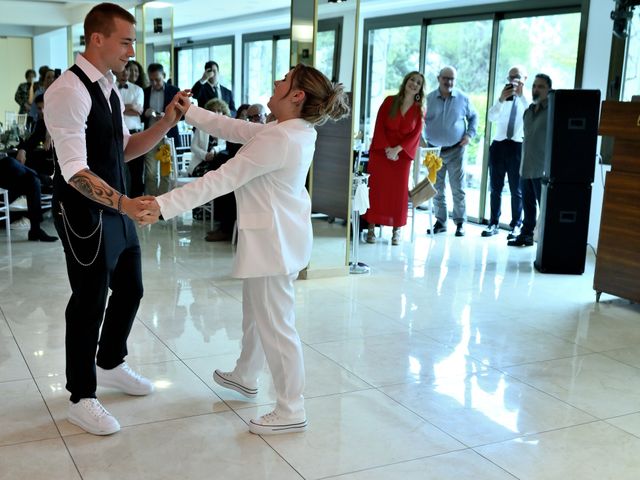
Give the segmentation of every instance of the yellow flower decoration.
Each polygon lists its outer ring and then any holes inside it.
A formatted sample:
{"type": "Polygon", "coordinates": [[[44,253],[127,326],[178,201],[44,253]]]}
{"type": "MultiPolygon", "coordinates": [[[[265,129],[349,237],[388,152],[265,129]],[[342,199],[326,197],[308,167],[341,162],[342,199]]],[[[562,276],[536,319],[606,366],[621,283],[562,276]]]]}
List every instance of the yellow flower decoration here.
{"type": "Polygon", "coordinates": [[[160,176],[167,176],[171,174],[172,168],[171,150],[169,144],[162,144],[158,149],[155,155],[156,160],[160,161],[160,176]]]}
{"type": "Polygon", "coordinates": [[[428,177],[431,183],[435,184],[436,180],[436,176],[437,172],[441,169],[442,165],[442,158],[434,152],[430,151],[426,153],[423,164],[428,170],[428,177]]]}

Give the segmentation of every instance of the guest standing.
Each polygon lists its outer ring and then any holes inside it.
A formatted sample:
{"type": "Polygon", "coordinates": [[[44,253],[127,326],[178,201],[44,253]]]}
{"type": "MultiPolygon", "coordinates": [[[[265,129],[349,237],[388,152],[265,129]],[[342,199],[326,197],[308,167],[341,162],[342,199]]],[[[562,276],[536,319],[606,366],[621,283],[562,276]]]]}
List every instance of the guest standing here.
{"type": "Polygon", "coordinates": [[[378,113],[371,147],[368,167],[370,195],[370,207],[364,217],[369,224],[367,243],[375,243],[374,228],[376,224],[393,226],[391,245],[398,245],[400,240],[400,229],[407,223],[408,197],[408,178],[412,163],[416,153],[423,127],[424,109],[424,78],[421,73],[414,71],[405,76],[398,93],[385,99],[378,113]]]}

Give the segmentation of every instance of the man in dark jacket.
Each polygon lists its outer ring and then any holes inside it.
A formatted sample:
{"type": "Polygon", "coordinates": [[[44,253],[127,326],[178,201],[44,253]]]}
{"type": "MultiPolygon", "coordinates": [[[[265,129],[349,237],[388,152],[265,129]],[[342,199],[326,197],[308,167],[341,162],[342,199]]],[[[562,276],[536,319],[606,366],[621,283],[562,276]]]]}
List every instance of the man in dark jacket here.
{"type": "Polygon", "coordinates": [[[231,90],[219,84],[218,80],[219,74],[219,65],[214,61],[209,61],[205,63],[204,72],[200,80],[195,83],[191,89],[193,97],[198,101],[198,105],[202,107],[212,98],[219,98],[225,101],[229,106],[231,116],[235,118],[236,110],[233,95],[231,90]]]}
{"type": "MultiPolygon", "coordinates": [[[[162,65],[157,63],[151,63],[147,69],[150,86],[144,89],[144,101],[142,119],[146,129],[153,125],[164,116],[165,108],[179,91],[177,87],[170,85],[165,82],[165,73],[162,65]]],[[[156,158],[156,154],[163,141],[161,141],[147,153],[145,159],[145,193],[148,195],[157,195],[165,193],[169,190],[169,175],[161,176],[160,161],[156,158]]],[[[176,143],[178,141],[179,133],[176,125],[168,131],[167,136],[173,138],[176,143]]]]}

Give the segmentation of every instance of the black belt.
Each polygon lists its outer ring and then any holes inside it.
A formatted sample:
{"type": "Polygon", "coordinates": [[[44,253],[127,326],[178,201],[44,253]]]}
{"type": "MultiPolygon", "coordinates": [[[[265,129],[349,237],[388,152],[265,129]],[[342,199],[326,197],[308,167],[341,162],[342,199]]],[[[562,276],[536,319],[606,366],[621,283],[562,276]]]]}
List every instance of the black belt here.
{"type": "Polygon", "coordinates": [[[144,130],[140,129],[132,129],[128,131],[130,132],[128,133],[133,134],[138,133],[144,130]]]}
{"type": "MultiPolygon", "coordinates": [[[[445,152],[449,150],[451,150],[460,146],[460,144],[459,142],[455,144],[450,146],[440,146],[441,152],[445,152]]],[[[439,147],[428,143],[428,146],[433,148],[434,147],[439,147]]]]}

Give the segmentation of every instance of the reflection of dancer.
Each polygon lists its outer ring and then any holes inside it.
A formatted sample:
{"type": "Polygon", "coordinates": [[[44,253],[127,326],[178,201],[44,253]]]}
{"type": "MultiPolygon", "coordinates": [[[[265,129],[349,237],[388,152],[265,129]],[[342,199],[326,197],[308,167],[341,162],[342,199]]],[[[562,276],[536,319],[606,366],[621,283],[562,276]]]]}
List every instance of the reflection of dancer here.
{"type": "Polygon", "coordinates": [[[257,434],[278,434],[305,430],[307,425],[303,399],[304,371],[301,343],[295,327],[294,298],[294,280],[310,259],[312,236],[309,195],[305,188],[305,181],[315,148],[316,132],[312,125],[344,117],[349,111],[341,85],[334,86],[322,73],[312,67],[298,65],[280,81],[276,81],[274,93],[267,105],[279,121],[264,125],[231,119],[192,106],[185,96],[177,107],[183,109],[187,122],[217,137],[244,144],[233,159],[196,181],[159,197],[147,206],[152,214],[141,221],[151,224],[161,212],[165,219],[235,190],[238,210],[238,254],[235,259],[233,275],[243,279],[243,328],[242,351],[233,372],[214,371],[214,381],[249,397],[257,395],[257,379],[266,358],[277,391],[277,401],[274,411],[250,421],[250,431],[257,434]]]}
{"type": "Polygon", "coordinates": [[[176,100],[166,108],[165,115],[148,130],[130,135],[122,119],[124,108],[112,74],[125,68],[128,59],[134,55],[135,19],[127,10],[110,3],[101,3],[89,12],[84,22],[86,51],[76,57],[76,62],[45,93],[45,121],[54,143],[58,159],[55,166],[53,206],[55,225],[63,243],[72,294],[66,310],[66,387],[71,393],[68,420],[95,435],[107,435],[120,430],[119,422],[106,411],[96,398],[96,384],[117,388],[131,395],[146,395],[154,389],[151,383],[130,369],[124,359],[127,354],[127,340],[143,293],[140,248],[135,226],[130,218],[137,218],[142,201],[129,199],[125,194],[124,161],[141,156],[160,140],[170,128],[176,125],[181,115],[174,107],[176,100]]]}

